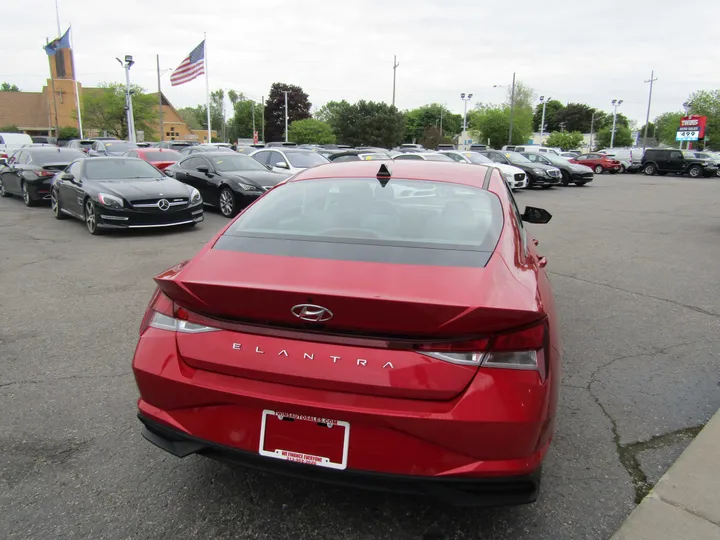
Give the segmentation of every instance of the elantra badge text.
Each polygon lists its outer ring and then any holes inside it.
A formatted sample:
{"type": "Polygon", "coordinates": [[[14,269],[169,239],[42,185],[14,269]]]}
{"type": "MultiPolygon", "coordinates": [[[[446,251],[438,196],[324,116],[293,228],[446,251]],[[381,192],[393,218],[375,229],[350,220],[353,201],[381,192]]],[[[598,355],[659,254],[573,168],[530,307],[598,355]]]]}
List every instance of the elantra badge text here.
{"type": "MultiPolygon", "coordinates": [[[[368,360],[360,358],[355,358],[355,365],[361,367],[368,367],[368,360]]],[[[315,353],[308,353],[306,352],[302,355],[304,360],[315,360],[315,353]]],[[[242,343],[232,343],[232,350],[244,350],[242,343]]],[[[280,356],[289,357],[290,355],[286,349],[281,349],[275,356],[280,356]]],[[[337,363],[343,358],[340,356],[330,356],[326,357],[331,359],[333,364],[337,363]]],[[[382,367],[382,369],[394,369],[394,365],[388,360],[382,367]]],[[[256,346],[253,353],[263,355],[267,353],[258,346],[256,346]]]]}
{"type": "Polygon", "coordinates": [[[300,304],[292,307],[291,311],[293,315],[303,320],[313,322],[323,322],[333,318],[333,313],[328,309],[321,306],[310,304],[300,304]]]}

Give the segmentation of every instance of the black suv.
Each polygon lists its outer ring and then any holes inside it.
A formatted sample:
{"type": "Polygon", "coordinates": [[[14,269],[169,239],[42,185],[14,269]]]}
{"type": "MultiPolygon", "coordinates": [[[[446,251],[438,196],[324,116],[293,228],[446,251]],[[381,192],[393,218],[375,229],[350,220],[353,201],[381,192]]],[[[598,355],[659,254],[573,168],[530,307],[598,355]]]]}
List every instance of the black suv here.
{"type": "Polygon", "coordinates": [[[713,162],[707,159],[698,158],[694,152],[674,149],[649,149],[645,151],[642,160],[642,168],[646,175],[664,175],[668,173],[686,174],[693,178],[715,176],[717,173],[718,168],[713,162]]]}

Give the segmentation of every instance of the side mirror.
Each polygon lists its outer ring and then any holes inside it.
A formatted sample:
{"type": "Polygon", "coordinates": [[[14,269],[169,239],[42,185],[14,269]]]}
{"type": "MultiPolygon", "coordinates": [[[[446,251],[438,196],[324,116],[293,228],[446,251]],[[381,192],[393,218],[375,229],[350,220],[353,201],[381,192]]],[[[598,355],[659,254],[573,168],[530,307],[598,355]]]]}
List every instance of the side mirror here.
{"type": "Polygon", "coordinates": [[[551,220],[552,216],[547,210],[541,208],[526,206],[524,211],[521,217],[523,222],[538,224],[546,224],[551,220]]]}
{"type": "Polygon", "coordinates": [[[275,163],[275,167],[278,168],[288,169],[289,168],[286,162],[282,161],[284,162],[279,162],[275,163]]]}
{"type": "Polygon", "coordinates": [[[73,182],[74,180],[74,176],[70,173],[64,173],[61,175],[61,179],[65,181],[73,182]]]}
{"type": "Polygon", "coordinates": [[[197,171],[205,174],[209,174],[210,172],[210,171],[209,167],[205,166],[201,166],[196,168],[197,171]]]}

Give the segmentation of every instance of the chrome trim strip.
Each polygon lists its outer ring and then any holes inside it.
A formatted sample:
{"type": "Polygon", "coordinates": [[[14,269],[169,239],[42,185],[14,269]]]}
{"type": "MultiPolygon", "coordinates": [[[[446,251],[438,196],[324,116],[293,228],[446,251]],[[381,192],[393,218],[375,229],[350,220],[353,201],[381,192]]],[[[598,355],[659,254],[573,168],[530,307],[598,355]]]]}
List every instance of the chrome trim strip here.
{"type": "Polygon", "coordinates": [[[203,210],[201,209],[199,210],[197,210],[190,213],[193,215],[195,215],[203,213],[203,210]]]}
{"type": "Polygon", "coordinates": [[[102,219],[110,220],[125,221],[129,219],[128,217],[116,216],[108,215],[104,215],[100,214],[102,219]]]}
{"type": "Polygon", "coordinates": [[[181,225],[190,224],[194,222],[194,220],[186,221],[166,224],[146,225],[129,225],[128,228],[150,228],[167,227],[181,225]]]}
{"type": "MultiPolygon", "coordinates": [[[[132,206],[136,208],[158,208],[158,204],[156,203],[147,203],[145,204],[133,204],[132,206]]],[[[168,202],[169,206],[178,206],[188,204],[187,201],[181,201],[177,202],[168,202]]]]}

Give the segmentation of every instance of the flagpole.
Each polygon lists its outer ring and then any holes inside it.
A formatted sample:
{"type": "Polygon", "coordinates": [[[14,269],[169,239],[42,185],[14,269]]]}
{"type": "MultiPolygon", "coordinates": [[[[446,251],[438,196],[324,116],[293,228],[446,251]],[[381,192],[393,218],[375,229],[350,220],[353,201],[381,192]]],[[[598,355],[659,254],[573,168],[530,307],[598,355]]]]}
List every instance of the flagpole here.
{"type": "MultiPolygon", "coordinates": [[[[70,35],[71,47],[71,59],[74,82],[75,82],[76,98],[76,102],[78,118],[79,134],[81,139],[84,139],[83,130],[82,119],[80,102],[79,89],[78,79],[76,71],[76,66],[74,58],[74,42],[73,35],[72,31],[70,35]]],[[[69,30],[71,32],[71,24],[69,30]]]]}
{"type": "MultiPolygon", "coordinates": [[[[48,58],[50,70],[51,89],[53,94],[53,103],[55,123],[55,137],[58,138],[59,136],[59,127],[56,94],[54,80],[55,80],[52,71],[51,56],[48,54],[48,58]]],[[[50,42],[48,41],[46,37],[46,44],[50,42]]]]}
{"type": "Polygon", "coordinates": [[[164,141],[163,109],[162,109],[163,101],[161,87],[161,76],[160,67],[159,54],[156,55],[157,65],[157,79],[158,83],[159,105],[159,110],[160,132],[160,141],[164,141]]]}
{"type": "Polygon", "coordinates": [[[62,36],[61,29],[59,13],[59,5],[58,0],[55,0],[56,8],[56,14],[57,28],[58,36],[62,36]]]}
{"type": "Polygon", "coordinates": [[[207,113],[207,123],[208,127],[207,142],[209,144],[212,142],[211,137],[211,116],[210,101],[209,78],[208,55],[207,37],[207,33],[205,31],[204,36],[204,54],[206,82],[207,113]]]}

